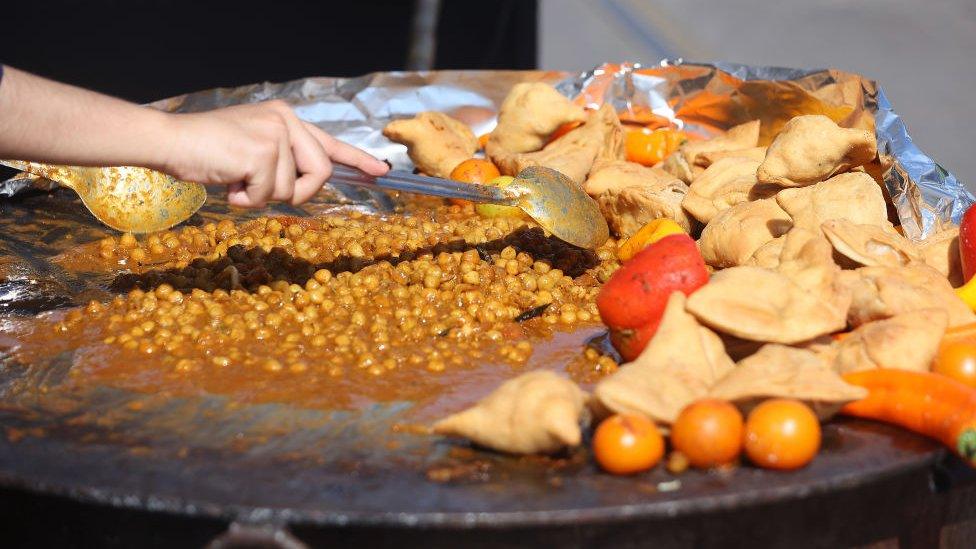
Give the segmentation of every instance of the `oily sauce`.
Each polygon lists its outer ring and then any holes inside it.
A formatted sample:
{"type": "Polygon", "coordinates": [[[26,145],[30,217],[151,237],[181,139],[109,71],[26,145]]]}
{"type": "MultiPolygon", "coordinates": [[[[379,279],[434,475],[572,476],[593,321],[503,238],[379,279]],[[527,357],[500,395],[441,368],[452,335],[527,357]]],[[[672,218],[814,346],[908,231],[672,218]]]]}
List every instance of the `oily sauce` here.
{"type": "Polygon", "coordinates": [[[107,386],[163,395],[222,395],[242,403],[275,402],[309,408],[356,409],[377,402],[410,401],[414,420],[430,420],[470,404],[507,379],[533,368],[548,368],[566,372],[586,384],[617,367],[609,357],[585,348],[587,341],[603,333],[594,302],[599,287],[616,266],[612,241],[594,253],[573,247],[545,235],[533,222],[522,218],[481,218],[468,207],[444,206],[399,215],[375,216],[346,212],[311,218],[261,218],[236,224],[227,220],[136,238],[128,234],[82,245],[58,257],[58,264],[71,271],[107,277],[116,297],[9,323],[1,346],[11,346],[14,360],[40,366],[67,352],[73,362],[65,382],[68,387],[107,386]]]}

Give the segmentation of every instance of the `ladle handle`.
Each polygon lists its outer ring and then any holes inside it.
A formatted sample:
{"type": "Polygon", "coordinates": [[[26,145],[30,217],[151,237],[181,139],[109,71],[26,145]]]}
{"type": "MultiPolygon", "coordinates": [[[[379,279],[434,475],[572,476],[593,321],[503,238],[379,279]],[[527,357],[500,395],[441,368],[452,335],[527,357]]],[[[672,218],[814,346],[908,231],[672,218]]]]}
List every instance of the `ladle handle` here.
{"type": "Polygon", "coordinates": [[[365,187],[379,187],[387,189],[447,198],[456,198],[475,202],[508,205],[515,205],[516,199],[497,187],[464,183],[444,179],[422,176],[400,171],[390,171],[386,175],[377,177],[343,165],[335,164],[329,182],[365,187]]]}

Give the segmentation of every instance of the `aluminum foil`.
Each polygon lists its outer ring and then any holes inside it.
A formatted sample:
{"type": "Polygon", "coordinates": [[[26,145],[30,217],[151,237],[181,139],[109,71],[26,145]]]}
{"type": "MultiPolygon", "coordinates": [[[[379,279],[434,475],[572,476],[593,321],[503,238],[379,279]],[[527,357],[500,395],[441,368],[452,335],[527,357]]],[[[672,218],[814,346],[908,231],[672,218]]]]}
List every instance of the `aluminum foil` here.
{"type": "MultiPolygon", "coordinates": [[[[826,69],[795,69],[719,63],[693,63],[667,59],[654,66],[608,63],[579,74],[549,71],[454,71],[374,73],[355,78],[308,78],[280,84],[267,83],[202,91],[152,103],[154,107],[173,112],[194,112],[238,104],[277,99],[290,103],[300,117],[404,170],[412,167],[404,146],[390,142],[380,132],[388,121],[428,110],[443,111],[469,124],[478,136],[494,128],[497,108],[513,84],[524,81],[545,81],[553,84],[564,94],[592,107],[610,101],[619,111],[638,119],[649,115],[707,136],[756,117],[763,121],[762,141],[768,142],[788,119],[799,114],[822,113],[846,127],[873,128],[877,135],[880,162],[872,173],[882,178],[906,235],[920,241],[949,223],[958,223],[965,209],[976,199],[954,176],[914,146],[900,117],[896,114],[878,84],[859,75],[826,69]]],[[[0,184],[0,196],[13,194],[26,186],[24,176],[0,184]]]]}

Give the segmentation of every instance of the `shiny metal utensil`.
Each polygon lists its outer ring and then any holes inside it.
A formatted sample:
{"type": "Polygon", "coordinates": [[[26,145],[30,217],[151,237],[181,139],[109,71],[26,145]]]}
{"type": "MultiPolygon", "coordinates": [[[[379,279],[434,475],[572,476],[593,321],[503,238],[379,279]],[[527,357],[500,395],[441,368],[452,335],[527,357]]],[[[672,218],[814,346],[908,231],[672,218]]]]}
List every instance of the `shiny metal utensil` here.
{"type": "Polygon", "coordinates": [[[116,230],[135,233],[144,233],[165,230],[186,220],[202,206],[206,199],[206,190],[201,184],[182,181],[160,172],[144,168],[132,167],[111,167],[107,168],[58,166],[32,162],[0,160],[0,164],[57,182],[75,191],[89,211],[101,222],[116,230]]]}
{"type": "Polygon", "coordinates": [[[556,170],[537,166],[527,168],[519,173],[511,184],[503,188],[487,185],[471,184],[395,171],[389,172],[386,176],[375,177],[344,166],[336,165],[330,182],[369,187],[376,187],[413,193],[517,207],[526,213],[546,230],[561,240],[580,247],[592,249],[604,243],[609,237],[608,226],[595,201],[591,198],[574,182],[556,170]]]}

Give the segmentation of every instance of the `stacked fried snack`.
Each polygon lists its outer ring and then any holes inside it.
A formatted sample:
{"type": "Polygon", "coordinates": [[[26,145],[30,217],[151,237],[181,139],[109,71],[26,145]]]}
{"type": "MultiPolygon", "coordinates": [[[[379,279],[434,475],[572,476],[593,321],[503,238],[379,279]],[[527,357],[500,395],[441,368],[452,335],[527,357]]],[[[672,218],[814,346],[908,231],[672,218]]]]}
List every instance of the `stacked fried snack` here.
{"type": "MultiPolygon", "coordinates": [[[[807,402],[826,420],[845,403],[864,397],[864,390],[844,383],[841,373],[881,367],[928,371],[946,328],[974,321],[974,314],[952,289],[961,283],[956,228],[951,227],[921,243],[906,239],[888,219],[888,205],[881,187],[864,166],[878,161],[875,137],[871,131],[841,127],[824,115],[802,115],[791,119],[767,147],[760,146],[760,121],[745,122],[710,140],[688,141],[658,166],[648,167],[624,160],[619,119],[609,104],[587,114],[545,84],[518,84],[502,105],[498,125],[485,147],[487,156],[505,173],[513,175],[527,166],[542,165],[562,171],[576,181],[598,202],[615,236],[625,239],[653,219],[670,218],[696,238],[701,256],[714,273],[707,284],[689,296],[673,293],[655,334],[639,357],[599,382],[585,407],[569,381],[557,375],[526,374],[508,383],[473,408],[436,423],[437,433],[462,436],[497,450],[516,453],[549,452],[579,443],[579,424],[590,416],[616,412],[639,413],[667,427],[687,404],[704,397],[724,398],[746,409],[765,397],[789,397],[807,402]],[[556,140],[547,137],[563,125],[583,122],[556,140]]],[[[416,141],[409,152],[422,172],[444,174],[443,167],[426,164],[416,141]]],[[[436,149],[448,149],[443,139],[436,149]]]]}

